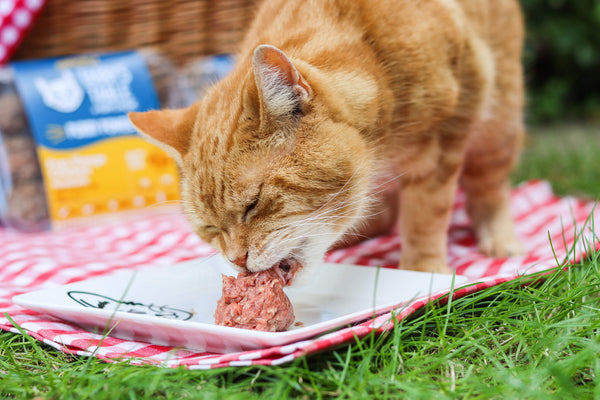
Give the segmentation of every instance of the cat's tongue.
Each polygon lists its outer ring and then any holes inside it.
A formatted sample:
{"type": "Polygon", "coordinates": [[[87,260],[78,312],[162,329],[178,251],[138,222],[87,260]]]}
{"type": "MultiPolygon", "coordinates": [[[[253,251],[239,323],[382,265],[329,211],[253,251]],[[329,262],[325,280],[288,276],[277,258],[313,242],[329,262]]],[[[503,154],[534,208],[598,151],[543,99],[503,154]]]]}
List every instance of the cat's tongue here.
{"type": "Polygon", "coordinates": [[[292,258],[286,259],[280,261],[277,265],[273,267],[274,270],[284,283],[284,285],[290,285],[296,273],[302,268],[302,264],[296,260],[292,258]]]}

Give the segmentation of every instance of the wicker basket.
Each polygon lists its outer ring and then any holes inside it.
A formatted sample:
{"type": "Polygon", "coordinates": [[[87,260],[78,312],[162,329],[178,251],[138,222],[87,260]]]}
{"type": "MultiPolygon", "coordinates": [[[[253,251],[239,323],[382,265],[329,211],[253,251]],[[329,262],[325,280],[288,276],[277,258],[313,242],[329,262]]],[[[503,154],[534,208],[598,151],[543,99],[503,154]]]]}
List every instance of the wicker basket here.
{"type": "Polygon", "coordinates": [[[236,46],[252,18],[255,7],[259,0],[79,0],[50,0],[36,25],[22,45],[15,58],[22,59],[56,56],[96,51],[109,51],[131,49],[152,45],[168,56],[179,65],[199,55],[228,53],[236,50],[236,46]]]}

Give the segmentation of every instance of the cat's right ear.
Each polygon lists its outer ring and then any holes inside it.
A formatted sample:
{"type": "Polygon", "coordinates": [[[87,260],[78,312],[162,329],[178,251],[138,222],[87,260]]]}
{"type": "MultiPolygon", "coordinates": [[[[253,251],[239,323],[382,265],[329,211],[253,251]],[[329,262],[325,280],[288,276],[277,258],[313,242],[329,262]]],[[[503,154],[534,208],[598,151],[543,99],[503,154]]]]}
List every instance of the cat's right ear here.
{"type": "Polygon", "coordinates": [[[132,112],[128,113],[129,119],[138,132],[147,139],[161,148],[172,157],[181,165],[183,157],[188,152],[190,139],[197,113],[197,107],[194,105],[188,108],[172,110],[170,109],[155,111],[141,112],[132,112]]]}
{"type": "Polygon", "coordinates": [[[312,89],[293,63],[283,51],[271,45],[260,45],[255,50],[253,56],[253,68],[256,84],[259,91],[261,103],[261,119],[278,125],[285,124],[304,111],[312,96],[312,89]]]}

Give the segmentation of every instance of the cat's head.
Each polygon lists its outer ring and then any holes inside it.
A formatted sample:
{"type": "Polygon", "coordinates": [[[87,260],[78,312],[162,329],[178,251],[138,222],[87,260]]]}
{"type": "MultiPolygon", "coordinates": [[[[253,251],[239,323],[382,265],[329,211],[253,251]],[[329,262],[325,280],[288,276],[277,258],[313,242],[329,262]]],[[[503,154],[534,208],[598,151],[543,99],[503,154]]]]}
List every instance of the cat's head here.
{"type": "Polygon", "coordinates": [[[241,60],[234,72],[213,87],[202,100],[185,109],[130,113],[130,119],[139,131],[168,152],[179,164],[182,177],[181,192],[184,209],[193,228],[200,238],[217,248],[237,268],[254,272],[280,266],[285,270],[287,266],[308,265],[321,260],[327,249],[356,224],[368,205],[368,151],[356,130],[338,118],[329,105],[326,80],[319,77],[305,67],[301,75],[299,63],[294,64],[286,54],[273,46],[261,45],[249,60],[241,60]]]}

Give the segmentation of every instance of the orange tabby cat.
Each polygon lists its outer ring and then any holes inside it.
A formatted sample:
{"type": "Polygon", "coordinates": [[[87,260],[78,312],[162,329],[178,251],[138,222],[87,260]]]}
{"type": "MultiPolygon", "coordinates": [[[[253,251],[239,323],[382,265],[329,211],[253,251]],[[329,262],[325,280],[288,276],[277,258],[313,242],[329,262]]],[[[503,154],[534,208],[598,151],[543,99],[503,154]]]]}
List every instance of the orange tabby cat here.
{"type": "Polygon", "coordinates": [[[523,33],[522,18],[517,0],[377,0],[265,0],[243,42],[234,71],[188,109],[129,114],[135,128],[168,151],[181,165],[183,206],[193,228],[202,239],[218,248],[240,270],[260,271],[276,266],[317,263],[331,246],[387,231],[395,225],[397,213],[402,236],[401,268],[448,273],[446,257],[447,231],[454,197],[459,181],[468,195],[467,207],[482,253],[500,257],[520,253],[520,244],[514,234],[508,203],[508,175],[517,156],[522,136],[523,81],[520,60],[523,33]]]}

